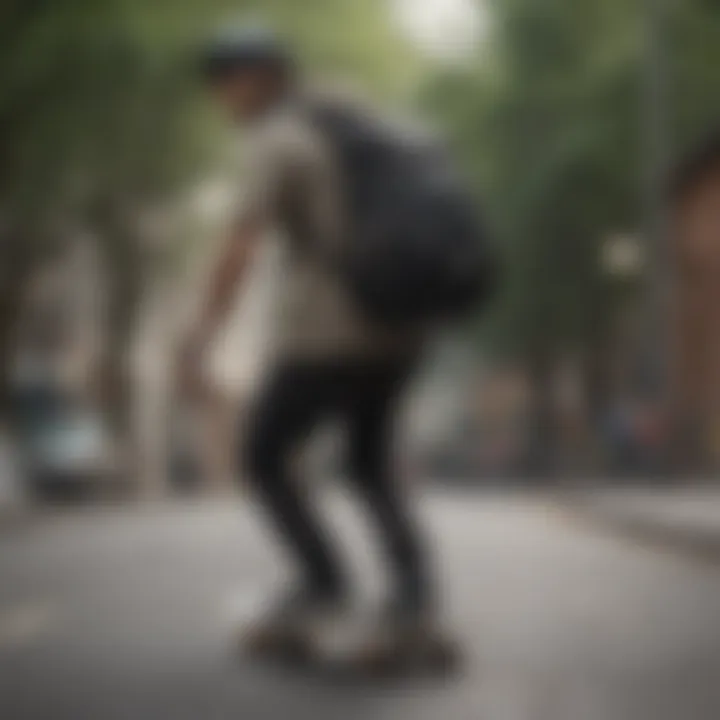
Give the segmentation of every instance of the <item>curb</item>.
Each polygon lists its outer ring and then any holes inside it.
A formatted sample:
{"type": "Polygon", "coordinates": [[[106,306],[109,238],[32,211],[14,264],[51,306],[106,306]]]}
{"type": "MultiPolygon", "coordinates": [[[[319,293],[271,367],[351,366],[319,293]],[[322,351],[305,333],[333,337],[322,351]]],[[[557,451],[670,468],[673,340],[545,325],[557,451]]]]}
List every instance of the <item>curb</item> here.
{"type": "Polygon", "coordinates": [[[720,568],[720,530],[685,527],[634,515],[625,515],[594,504],[573,499],[565,502],[564,507],[575,517],[605,533],[610,534],[650,550],[670,553],[720,568]]]}

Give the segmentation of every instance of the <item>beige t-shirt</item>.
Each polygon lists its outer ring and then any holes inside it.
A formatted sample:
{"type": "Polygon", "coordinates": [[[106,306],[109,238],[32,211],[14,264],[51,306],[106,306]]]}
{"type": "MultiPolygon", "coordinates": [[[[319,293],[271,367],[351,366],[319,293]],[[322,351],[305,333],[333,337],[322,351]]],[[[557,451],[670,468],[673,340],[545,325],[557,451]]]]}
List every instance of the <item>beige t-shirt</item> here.
{"type": "Polygon", "coordinates": [[[415,338],[397,334],[368,320],[354,302],[341,279],[328,262],[328,256],[345,238],[342,179],[331,146],[303,115],[299,106],[288,103],[260,122],[248,135],[245,175],[245,211],[268,218],[280,235],[281,242],[276,350],[286,357],[313,359],[378,356],[407,352],[415,342],[415,338]],[[299,219],[303,230],[301,238],[295,231],[299,219]]]}

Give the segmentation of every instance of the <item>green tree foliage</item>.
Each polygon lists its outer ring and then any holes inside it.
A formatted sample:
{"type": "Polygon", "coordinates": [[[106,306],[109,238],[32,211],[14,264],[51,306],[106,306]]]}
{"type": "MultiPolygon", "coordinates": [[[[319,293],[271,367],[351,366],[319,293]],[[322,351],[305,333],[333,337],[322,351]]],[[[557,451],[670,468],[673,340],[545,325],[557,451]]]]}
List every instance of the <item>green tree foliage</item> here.
{"type": "Polygon", "coordinates": [[[521,355],[581,343],[591,335],[608,300],[599,262],[599,244],[607,232],[632,224],[638,193],[638,82],[638,21],[634,14],[613,3],[506,0],[494,4],[494,26],[480,66],[442,81],[428,96],[427,102],[444,108],[444,119],[462,147],[507,258],[506,288],[490,329],[494,346],[502,352],[521,355]]]}
{"type": "MultiPolygon", "coordinates": [[[[471,67],[443,74],[425,89],[424,103],[435,110],[455,140],[482,197],[506,258],[505,289],[491,317],[483,324],[485,347],[527,363],[541,405],[551,403],[541,388],[548,388],[555,359],[571,351],[584,358],[589,408],[596,411],[607,399],[607,361],[613,316],[628,292],[607,277],[600,261],[602,243],[609,234],[623,229],[643,233],[649,145],[646,107],[648,8],[647,2],[616,0],[496,0],[486,3],[492,19],[488,37],[471,67]]],[[[716,69],[720,61],[720,9],[708,0],[660,1],[666,13],[666,45],[668,152],[672,157],[692,145],[720,123],[720,102],[716,84],[716,69]]],[[[547,406],[530,419],[538,429],[551,423],[547,406]]]]}
{"type": "MultiPolygon", "coordinates": [[[[492,323],[490,338],[499,351],[522,355],[537,349],[565,349],[591,342],[598,326],[613,309],[611,291],[601,274],[599,245],[609,232],[642,226],[642,188],[647,146],[645,123],[646,3],[615,0],[552,0],[540,3],[529,0],[496,0],[490,4],[492,23],[488,39],[473,67],[441,76],[425,90],[425,105],[435,109],[455,139],[480,190],[508,258],[507,290],[492,323]]],[[[672,156],[692,144],[720,123],[720,104],[715,77],[720,57],[720,9],[705,0],[666,2],[668,35],[666,65],[670,89],[667,108],[672,156]]]]}
{"type": "Polygon", "coordinates": [[[141,220],[166,205],[199,177],[217,152],[218,134],[201,101],[193,52],[220,20],[258,16],[284,30],[312,66],[349,71],[382,94],[397,94],[409,73],[408,55],[388,24],[383,0],[264,0],[5,0],[0,7],[0,344],[0,382],[5,377],[23,286],[32,269],[79,228],[91,230],[106,260],[109,289],[110,376],[123,374],[117,363],[125,357],[151,262],[141,220]]]}

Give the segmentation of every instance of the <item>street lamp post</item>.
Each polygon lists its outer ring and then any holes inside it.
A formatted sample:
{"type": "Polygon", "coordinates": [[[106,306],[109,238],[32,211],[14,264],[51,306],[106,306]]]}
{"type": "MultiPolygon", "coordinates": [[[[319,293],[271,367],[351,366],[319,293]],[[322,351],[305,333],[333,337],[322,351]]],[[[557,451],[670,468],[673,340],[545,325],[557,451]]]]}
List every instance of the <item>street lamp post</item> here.
{"type": "Polygon", "coordinates": [[[673,279],[668,184],[670,162],[669,141],[669,121],[667,47],[667,0],[644,0],[645,26],[645,48],[643,110],[646,140],[645,185],[645,231],[647,264],[646,289],[647,312],[645,321],[647,337],[643,351],[643,372],[654,402],[667,412],[671,405],[672,339],[672,305],[673,279]]]}

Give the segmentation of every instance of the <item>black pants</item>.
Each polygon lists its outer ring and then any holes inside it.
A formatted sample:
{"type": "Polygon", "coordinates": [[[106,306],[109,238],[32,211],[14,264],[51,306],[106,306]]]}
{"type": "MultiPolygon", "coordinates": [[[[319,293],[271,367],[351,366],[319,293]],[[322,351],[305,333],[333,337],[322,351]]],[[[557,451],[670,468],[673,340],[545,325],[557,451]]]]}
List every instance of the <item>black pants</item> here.
{"type": "Polygon", "coordinates": [[[394,412],[412,364],[407,362],[365,363],[344,362],[316,364],[292,362],[280,365],[272,374],[260,397],[250,422],[246,461],[248,473],[277,533],[297,561],[307,583],[331,591],[344,589],[345,579],[332,542],[316,518],[314,506],[292,476],[293,459],[298,448],[321,421],[337,418],[347,429],[349,471],[377,524],[394,579],[399,602],[424,608],[430,601],[423,550],[403,492],[393,472],[394,412]]]}

